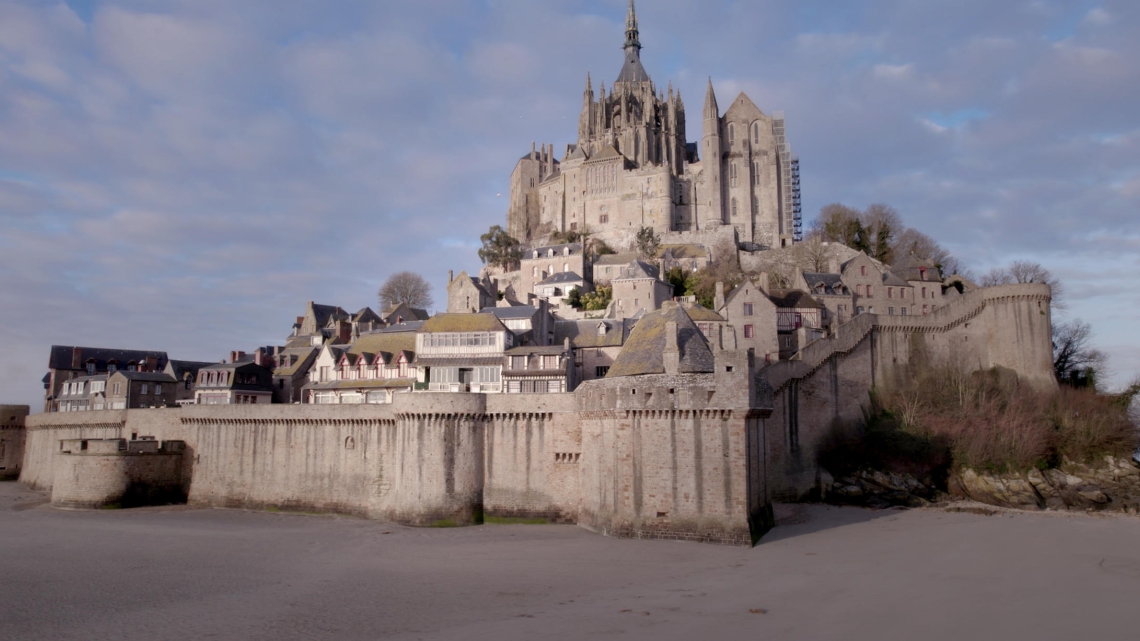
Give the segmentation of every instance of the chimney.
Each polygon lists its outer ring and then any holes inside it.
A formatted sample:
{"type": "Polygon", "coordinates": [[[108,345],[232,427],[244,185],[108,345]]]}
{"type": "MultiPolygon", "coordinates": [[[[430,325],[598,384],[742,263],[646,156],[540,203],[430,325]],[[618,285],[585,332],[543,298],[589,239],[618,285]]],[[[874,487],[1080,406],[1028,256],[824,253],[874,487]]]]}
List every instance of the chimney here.
{"type": "Polygon", "coordinates": [[[352,328],[351,323],[342,320],[338,322],[338,336],[342,343],[347,344],[351,342],[352,332],[352,328]]]}
{"type": "Polygon", "coordinates": [[[720,324],[714,325],[713,335],[710,341],[713,353],[723,351],[724,333],[724,327],[720,324]]]}
{"type": "Polygon", "coordinates": [[[230,356],[230,363],[238,363],[239,359],[245,356],[245,351],[231,351],[230,356]]]}
{"type": "Polygon", "coordinates": [[[670,375],[674,375],[678,374],[679,366],[678,328],[676,321],[667,321],[665,328],[665,345],[662,353],[664,365],[665,373],[670,375]]]}
{"type": "Polygon", "coordinates": [[[72,347],[71,369],[82,369],[82,348],[78,347],[72,347]]]}
{"type": "Polygon", "coordinates": [[[714,307],[713,311],[718,311],[723,308],[725,304],[724,295],[724,282],[717,281],[715,288],[714,307]]]}
{"type": "Polygon", "coordinates": [[[449,270],[448,273],[448,278],[449,286],[454,280],[454,274],[453,270],[449,270]]]}
{"type": "Polygon", "coordinates": [[[537,158],[536,153],[536,144],[533,140],[532,143],[532,147],[530,155],[531,159],[535,159],[537,158]]]}

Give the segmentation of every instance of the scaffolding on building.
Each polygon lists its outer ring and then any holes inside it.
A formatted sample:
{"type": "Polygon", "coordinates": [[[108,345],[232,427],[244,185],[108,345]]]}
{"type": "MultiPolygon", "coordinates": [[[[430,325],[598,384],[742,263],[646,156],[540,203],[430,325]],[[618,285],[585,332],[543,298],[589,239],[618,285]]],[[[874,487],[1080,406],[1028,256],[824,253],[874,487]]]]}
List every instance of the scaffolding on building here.
{"type": "Polygon", "coordinates": [[[776,143],[780,188],[780,241],[777,246],[783,246],[787,243],[800,240],[802,223],[799,222],[798,158],[792,154],[785,135],[785,120],[783,112],[773,112],[773,135],[776,143]]]}
{"type": "Polygon", "coordinates": [[[801,198],[800,175],[800,168],[798,155],[792,155],[790,163],[790,169],[792,200],[793,226],[794,233],[793,238],[794,243],[803,241],[803,224],[801,198]]]}

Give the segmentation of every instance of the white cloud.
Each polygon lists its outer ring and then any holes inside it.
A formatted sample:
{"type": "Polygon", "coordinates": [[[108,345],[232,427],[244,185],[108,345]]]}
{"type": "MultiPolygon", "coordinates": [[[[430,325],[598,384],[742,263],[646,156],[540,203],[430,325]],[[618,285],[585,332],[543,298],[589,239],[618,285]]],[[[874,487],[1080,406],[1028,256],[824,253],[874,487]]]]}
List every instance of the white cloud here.
{"type": "Polygon", "coordinates": [[[1099,26],[1105,26],[1110,24],[1114,21],[1112,15],[1105,9],[1098,7],[1089,11],[1086,15],[1083,21],[1088,24],[1099,26]]]}
{"type": "Polygon", "coordinates": [[[882,64],[878,64],[873,67],[873,74],[876,78],[894,80],[901,80],[911,78],[915,66],[913,62],[899,65],[882,64]]]}

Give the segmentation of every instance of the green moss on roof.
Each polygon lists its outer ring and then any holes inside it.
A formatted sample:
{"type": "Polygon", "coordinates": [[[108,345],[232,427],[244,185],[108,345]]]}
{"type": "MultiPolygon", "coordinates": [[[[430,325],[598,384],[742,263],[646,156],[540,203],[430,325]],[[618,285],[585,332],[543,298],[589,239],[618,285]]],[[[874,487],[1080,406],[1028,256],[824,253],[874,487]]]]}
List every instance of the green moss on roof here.
{"type": "Polygon", "coordinates": [[[349,348],[349,354],[378,354],[382,353],[397,354],[401,351],[415,352],[415,334],[411,332],[398,332],[396,333],[386,333],[366,334],[359,337],[349,348]]]}
{"type": "Polygon", "coordinates": [[[508,329],[492,314],[438,314],[425,322],[418,332],[423,333],[479,332],[504,332],[508,329]]]}
{"type": "Polygon", "coordinates": [[[660,245],[657,253],[657,257],[661,257],[667,252],[671,252],[673,257],[677,259],[687,258],[687,259],[708,257],[707,251],[703,246],[695,244],[668,244],[666,245],[660,245]]]}
{"type": "Polygon", "coordinates": [[[695,321],[706,322],[724,322],[725,320],[721,315],[698,304],[688,307],[684,309],[691,320],[695,321]]]}
{"type": "Polygon", "coordinates": [[[666,302],[660,309],[643,316],[633,330],[605,378],[665,373],[663,353],[666,342],[665,332],[667,323],[671,321],[677,324],[678,334],[677,341],[680,354],[678,373],[709,373],[714,371],[714,359],[707,341],[685,311],[676,302],[666,302]]]}

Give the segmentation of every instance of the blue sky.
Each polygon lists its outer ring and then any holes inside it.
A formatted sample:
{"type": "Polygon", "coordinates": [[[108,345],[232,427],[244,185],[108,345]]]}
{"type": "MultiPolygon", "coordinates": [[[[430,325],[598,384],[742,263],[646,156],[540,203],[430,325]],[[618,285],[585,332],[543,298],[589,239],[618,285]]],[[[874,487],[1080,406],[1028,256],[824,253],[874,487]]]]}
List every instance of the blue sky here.
{"type": "MultiPolygon", "coordinates": [[[[477,235],[505,219],[507,182],[514,163],[536,141],[561,149],[574,138],[586,72],[609,85],[619,70],[626,0],[354,2],[193,0],[52,1],[0,0],[0,309],[0,401],[38,405],[49,346],[54,343],[167,350],[173,357],[217,361],[231,350],[280,343],[309,299],[354,309],[375,304],[375,291],[390,273],[410,268],[429,278],[441,303],[448,269],[477,271],[477,235]]],[[[1136,3],[1023,1],[733,2],[642,0],[639,7],[645,67],[662,88],[671,80],[685,98],[693,138],[709,76],[723,105],[744,90],[764,112],[785,111],[790,143],[801,158],[805,212],[809,218],[827,203],[891,203],[909,224],[939,239],[977,273],[1020,259],[1036,260],[1054,271],[1068,287],[1069,316],[1090,320],[1119,384],[1140,373],[1140,285],[1140,7],[1136,3]]]]}

